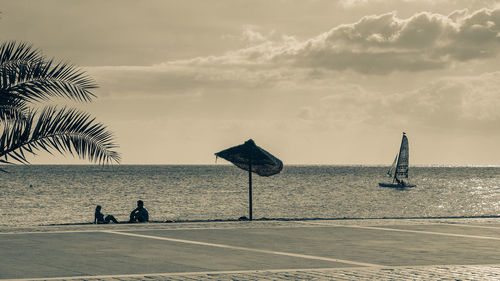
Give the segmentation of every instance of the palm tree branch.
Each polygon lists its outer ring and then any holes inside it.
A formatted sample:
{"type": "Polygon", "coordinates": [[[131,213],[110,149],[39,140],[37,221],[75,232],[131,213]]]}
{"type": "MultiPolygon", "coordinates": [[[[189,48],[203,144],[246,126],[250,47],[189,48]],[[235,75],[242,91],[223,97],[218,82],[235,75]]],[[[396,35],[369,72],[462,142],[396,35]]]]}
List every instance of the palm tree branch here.
{"type": "Polygon", "coordinates": [[[40,50],[33,48],[31,44],[23,43],[16,43],[15,41],[0,43],[0,68],[8,67],[11,65],[21,63],[38,61],[43,60],[43,56],[40,50]]]}
{"type": "Polygon", "coordinates": [[[1,94],[12,94],[26,100],[39,101],[54,96],[64,97],[86,102],[90,101],[95,95],[89,91],[98,87],[97,84],[83,71],[73,66],[66,63],[55,63],[51,60],[47,62],[25,63],[19,64],[13,67],[2,69],[1,73],[0,86],[1,94]]]}
{"type": "MultiPolygon", "coordinates": [[[[114,149],[118,147],[114,142],[113,135],[101,123],[96,123],[94,119],[90,119],[89,115],[72,109],[68,110],[64,109],[60,110],[53,108],[46,108],[41,113],[38,118],[34,127],[30,126],[34,122],[21,123],[17,123],[6,130],[0,139],[0,157],[5,157],[8,162],[8,156],[21,163],[28,163],[25,153],[36,154],[36,151],[43,150],[50,153],[54,150],[60,153],[68,152],[73,155],[77,154],[81,158],[87,158],[91,161],[101,163],[120,162],[120,155],[114,149]]],[[[32,115],[30,120],[34,121],[32,115]]]]}
{"type": "Polygon", "coordinates": [[[0,123],[9,121],[15,119],[25,119],[28,108],[25,101],[14,96],[8,95],[0,97],[0,123]]]}
{"type": "Polygon", "coordinates": [[[72,155],[78,154],[83,158],[89,157],[91,161],[98,162],[108,162],[112,160],[118,163],[120,158],[114,151],[109,151],[110,148],[114,148],[117,146],[112,146],[102,143],[86,134],[78,133],[61,133],[59,134],[52,134],[36,139],[32,139],[23,143],[19,143],[7,150],[0,153],[0,157],[7,155],[12,156],[12,154],[16,156],[16,161],[23,162],[27,162],[24,153],[26,151],[32,154],[36,154],[33,151],[41,149],[52,154],[51,148],[55,149],[60,153],[68,152],[72,155]],[[90,150],[101,151],[99,155],[92,156],[89,152],[90,150]]]}

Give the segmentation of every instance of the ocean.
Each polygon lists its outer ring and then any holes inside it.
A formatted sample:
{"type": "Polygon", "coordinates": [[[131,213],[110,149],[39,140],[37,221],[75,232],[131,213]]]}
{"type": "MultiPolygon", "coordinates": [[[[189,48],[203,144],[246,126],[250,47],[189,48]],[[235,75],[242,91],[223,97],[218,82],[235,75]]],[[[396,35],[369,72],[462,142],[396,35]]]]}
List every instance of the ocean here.
{"type": "MultiPolygon", "coordinates": [[[[93,221],[95,206],[101,204],[104,215],[112,214],[120,221],[126,221],[137,200],[143,199],[153,221],[230,220],[248,215],[248,173],[233,166],[220,165],[123,165],[111,166],[79,165],[50,165],[10,166],[4,167],[10,173],[0,173],[0,226],[6,228],[58,224],[87,223],[93,221]]],[[[384,176],[388,167],[376,166],[286,166],[280,174],[266,178],[253,175],[253,219],[294,219],[312,218],[335,219],[339,218],[438,217],[500,216],[500,167],[411,167],[410,179],[418,187],[405,189],[382,188],[378,186],[378,182],[391,180],[384,176]]]]}

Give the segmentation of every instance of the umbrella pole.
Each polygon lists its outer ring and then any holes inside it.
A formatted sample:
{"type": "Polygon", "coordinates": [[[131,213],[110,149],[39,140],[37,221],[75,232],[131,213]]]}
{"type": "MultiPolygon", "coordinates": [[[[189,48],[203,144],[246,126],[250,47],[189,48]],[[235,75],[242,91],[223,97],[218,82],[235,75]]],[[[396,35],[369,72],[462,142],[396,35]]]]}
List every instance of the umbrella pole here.
{"type": "Polygon", "coordinates": [[[252,220],[252,169],[251,160],[249,163],[249,220],[252,220]]]}

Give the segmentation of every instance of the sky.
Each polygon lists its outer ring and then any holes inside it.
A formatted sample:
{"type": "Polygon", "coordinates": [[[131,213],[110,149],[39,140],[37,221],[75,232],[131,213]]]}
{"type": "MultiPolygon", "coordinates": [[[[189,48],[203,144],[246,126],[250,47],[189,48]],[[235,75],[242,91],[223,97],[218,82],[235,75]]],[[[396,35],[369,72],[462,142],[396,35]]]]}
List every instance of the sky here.
{"type": "MultiPolygon", "coordinates": [[[[500,165],[500,2],[472,0],[178,0],[111,0],[107,1],[81,0],[10,1],[0,0],[0,40],[29,42],[48,56],[80,66],[100,85],[94,92],[98,97],[91,104],[70,104],[90,113],[115,133],[123,164],[215,164],[214,153],[252,138],[257,144],[282,160],[286,164],[331,164],[390,165],[399,148],[402,132],[407,132],[410,148],[410,165],[500,165]]],[[[41,153],[30,161],[35,164],[82,164],[88,162],[67,156],[41,153]]]]}

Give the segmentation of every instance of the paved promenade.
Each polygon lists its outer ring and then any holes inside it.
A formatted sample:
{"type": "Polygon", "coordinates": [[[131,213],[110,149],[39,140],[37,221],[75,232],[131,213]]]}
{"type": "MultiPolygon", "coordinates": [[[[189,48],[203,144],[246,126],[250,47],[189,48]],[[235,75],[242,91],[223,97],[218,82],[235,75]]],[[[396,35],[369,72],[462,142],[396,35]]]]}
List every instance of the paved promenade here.
{"type": "Polygon", "coordinates": [[[0,279],[27,280],[330,280],[500,280],[500,218],[483,219],[341,220],[225,222],[187,223],[166,223],[50,226],[21,229],[0,229],[0,279]]]}

